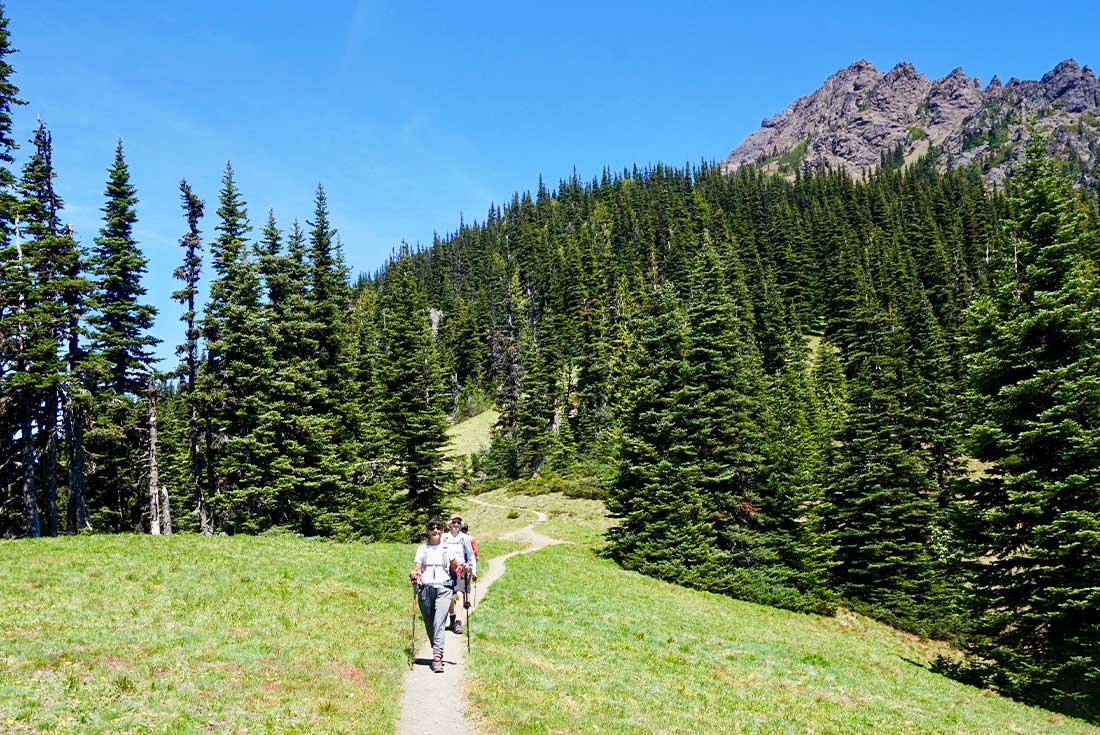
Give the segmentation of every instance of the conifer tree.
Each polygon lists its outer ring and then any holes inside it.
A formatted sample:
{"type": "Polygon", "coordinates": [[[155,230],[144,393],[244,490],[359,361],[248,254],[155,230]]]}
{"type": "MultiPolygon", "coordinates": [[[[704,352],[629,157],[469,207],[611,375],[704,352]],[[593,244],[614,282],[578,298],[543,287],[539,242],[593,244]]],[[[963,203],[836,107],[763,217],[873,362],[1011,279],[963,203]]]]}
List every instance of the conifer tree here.
{"type": "Polygon", "coordinates": [[[141,281],[148,263],[133,236],[137,198],[119,140],[106,185],[103,224],[95,241],[90,263],[96,286],[91,298],[95,309],[90,315],[92,361],[90,370],[95,379],[96,410],[87,439],[90,451],[95,457],[94,481],[88,484],[96,497],[88,500],[93,512],[114,530],[133,529],[140,527],[144,493],[140,489],[143,448],[139,427],[145,423],[136,400],[145,388],[154,361],[152,349],[160,341],[150,334],[156,312],[155,307],[140,302],[147,292],[141,281]]]}
{"type": "Polygon", "coordinates": [[[69,231],[60,225],[59,214],[63,204],[53,186],[52,137],[40,120],[32,142],[36,150],[25,165],[19,187],[21,195],[20,208],[24,252],[28,262],[33,286],[28,293],[26,321],[28,339],[24,352],[26,372],[23,377],[37,407],[42,479],[45,485],[46,535],[58,534],[59,443],[61,430],[59,414],[66,385],[72,385],[74,377],[66,367],[63,351],[77,334],[70,335],[84,311],[84,299],[89,287],[86,279],[80,277],[81,261],[79,248],[69,231]]]}
{"type": "Polygon", "coordinates": [[[136,222],[136,189],[130,182],[128,168],[124,159],[122,142],[118,141],[105,192],[104,224],[95,240],[93,270],[97,278],[96,309],[90,320],[93,327],[93,347],[102,357],[105,373],[102,385],[115,396],[137,396],[143,391],[153,361],[152,348],[160,341],[149,334],[157,309],[139,301],[147,293],[141,282],[148,262],[133,236],[133,227],[136,222]]]}
{"type": "Polygon", "coordinates": [[[950,633],[950,598],[943,582],[943,569],[931,549],[938,518],[938,490],[921,458],[918,441],[904,397],[908,376],[903,358],[904,331],[894,315],[880,303],[856,255],[843,256],[854,309],[848,318],[846,351],[848,409],[828,498],[830,503],[829,527],[836,539],[837,553],[834,579],[842,596],[857,608],[901,626],[929,635],[950,633]]]}
{"type": "Polygon", "coordinates": [[[17,97],[19,90],[13,80],[14,71],[9,57],[17,51],[12,47],[5,10],[0,4],[0,408],[0,416],[6,429],[0,439],[4,457],[20,457],[18,474],[11,472],[12,487],[18,486],[22,512],[20,522],[23,532],[36,537],[40,529],[34,481],[36,462],[31,439],[33,416],[33,402],[29,393],[20,383],[24,368],[22,352],[26,339],[26,301],[30,280],[27,260],[23,256],[20,238],[17,231],[19,199],[15,190],[16,178],[11,168],[18,145],[13,133],[13,118],[14,108],[25,103],[17,97]]]}
{"type": "Polygon", "coordinates": [[[219,197],[217,236],[211,244],[212,272],[210,295],[203,322],[208,354],[198,383],[208,425],[208,496],[216,530],[253,531],[269,526],[275,501],[273,491],[264,481],[273,453],[270,437],[257,431],[266,406],[266,388],[271,380],[271,347],[262,318],[259,277],[245,239],[250,229],[245,205],[235,181],[231,165],[227,164],[219,197]]]}
{"type": "Polygon", "coordinates": [[[728,554],[733,566],[750,568],[756,565],[755,550],[760,542],[758,520],[754,517],[760,508],[759,486],[763,461],[760,451],[763,438],[763,386],[760,359],[752,337],[751,314],[741,310],[728,292],[718,254],[706,236],[691,277],[691,299],[687,306],[688,337],[685,346],[685,375],[674,396],[685,416],[692,449],[701,470],[701,489],[720,522],[718,544],[728,554]]]}
{"type": "Polygon", "coordinates": [[[199,221],[204,216],[204,202],[195,195],[185,178],[180,183],[181,202],[188,228],[179,242],[184,252],[182,264],[173,271],[174,278],[183,281],[183,287],[171,294],[185,309],[179,319],[185,323],[185,342],[175,350],[181,361],[177,371],[181,378],[180,395],[187,405],[188,463],[191,492],[186,494],[194,498],[201,533],[210,534],[212,529],[204,486],[204,462],[206,458],[203,452],[201,406],[195,393],[200,363],[199,342],[201,334],[196,306],[196,298],[202,263],[199,221]]]}
{"type": "Polygon", "coordinates": [[[964,485],[963,511],[970,537],[974,586],[981,616],[977,652],[992,665],[985,673],[993,684],[1027,701],[1046,704],[1092,719],[1100,717],[1100,524],[1100,399],[1100,283],[1095,262],[1088,259],[1089,237],[1082,206],[1054,161],[1046,158],[1043,136],[1035,136],[1010,187],[1012,258],[1006,261],[994,293],[974,304],[973,350],[968,364],[974,402],[970,444],[975,457],[991,465],[989,471],[964,485]]]}
{"type": "Polygon", "coordinates": [[[405,250],[391,266],[381,296],[381,322],[380,339],[382,347],[380,414],[403,486],[407,505],[406,523],[413,529],[422,523],[424,517],[442,512],[449,474],[443,465],[442,447],[447,443],[445,415],[446,394],[441,379],[425,297],[414,275],[412,257],[405,250]]]}
{"type": "Polygon", "coordinates": [[[714,588],[725,578],[725,558],[717,544],[717,524],[721,522],[714,509],[713,502],[703,491],[703,473],[678,394],[684,379],[687,326],[672,285],[662,285],[648,295],[636,322],[623,411],[621,437],[616,456],[616,473],[606,499],[609,514],[618,522],[608,532],[607,554],[628,569],[688,586],[714,588]]]}

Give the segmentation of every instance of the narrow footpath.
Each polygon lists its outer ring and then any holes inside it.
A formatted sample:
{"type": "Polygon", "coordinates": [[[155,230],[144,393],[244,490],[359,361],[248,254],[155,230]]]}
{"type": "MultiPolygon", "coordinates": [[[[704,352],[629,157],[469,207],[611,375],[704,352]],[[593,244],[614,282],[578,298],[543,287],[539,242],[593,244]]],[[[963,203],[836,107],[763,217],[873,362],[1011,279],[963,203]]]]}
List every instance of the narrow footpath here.
{"type": "MultiPolygon", "coordinates": [[[[400,702],[401,712],[396,729],[397,735],[422,735],[429,732],[445,732],[449,735],[479,735],[478,730],[467,720],[466,677],[466,645],[465,632],[460,636],[448,631],[444,652],[444,673],[435,675],[430,669],[431,653],[419,615],[416,622],[417,638],[420,643],[412,669],[407,673],[400,702]]],[[[479,574],[471,600],[473,612],[487,593],[493,582],[503,575],[507,559],[517,554],[529,553],[560,542],[536,531],[535,527],[548,519],[543,512],[517,508],[517,510],[536,514],[536,520],[526,526],[501,536],[503,540],[527,542],[528,547],[489,560],[483,573],[479,574]]],[[[484,506],[511,510],[511,507],[494,504],[471,498],[472,503],[484,506]]],[[[459,601],[456,608],[465,624],[466,617],[459,601]]],[[[476,615],[473,619],[473,631],[477,630],[476,615]]],[[[410,592],[409,599],[411,609],[412,597],[410,592]]]]}

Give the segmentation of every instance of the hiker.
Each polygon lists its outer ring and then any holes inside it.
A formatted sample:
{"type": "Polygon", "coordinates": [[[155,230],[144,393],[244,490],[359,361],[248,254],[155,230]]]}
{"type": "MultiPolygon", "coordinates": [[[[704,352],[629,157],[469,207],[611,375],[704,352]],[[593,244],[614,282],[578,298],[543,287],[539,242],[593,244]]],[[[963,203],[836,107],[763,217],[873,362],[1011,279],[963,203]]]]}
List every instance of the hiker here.
{"type": "Polygon", "coordinates": [[[477,544],[476,538],[469,534],[469,527],[468,523],[463,522],[461,529],[462,532],[470,537],[470,541],[475,561],[479,561],[479,550],[477,544]]]}
{"type": "Polygon", "coordinates": [[[418,587],[417,600],[428,637],[432,644],[432,655],[431,670],[436,673],[443,673],[443,656],[447,610],[454,608],[452,598],[462,556],[455,554],[452,548],[442,543],[443,525],[441,518],[435,515],[427,523],[428,541],[419,546],[414,557],[414,566],[409,575],[410,581],[418,587]]]}
{"type": "MultiPolygon", "coordinates": [[[[464,597],[464,607],[469,608],[471,603],[469,599],[470,583],[471,576],[476,575],[476,559],[470,536],[461,530],[463,523],[461,515],[456,512],[451,515],[449,523],[450,529],[443,535],[442,543],[452,550],[453,555],[461,562],[461,569],[455,587],[455,596],[461,592],[464,597]]],[[[450,623],[449,627],[455,634],[461,634],[463,630],[461,621],[457,617],[455,613],[455,598],[452,597],[448,614],[450,623]]]]}

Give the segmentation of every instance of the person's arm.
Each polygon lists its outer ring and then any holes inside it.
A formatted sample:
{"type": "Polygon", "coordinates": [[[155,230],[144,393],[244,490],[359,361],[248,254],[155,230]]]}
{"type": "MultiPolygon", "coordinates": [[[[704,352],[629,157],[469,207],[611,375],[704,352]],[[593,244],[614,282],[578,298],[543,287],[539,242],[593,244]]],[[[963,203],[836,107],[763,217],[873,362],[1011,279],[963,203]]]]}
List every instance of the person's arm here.
{"type": "Polygon", "coordinates": [[[465,533],[463,540],[463,544],[468,571],[471,575],[476,574],[477,559],[472,544],[472,537],[465,533]]]}
{"type": "Polygon", "coordinates": [[[418,548],[418,549],[414,557],[414,565],[412,570],[409,575],[410,582],[414,584],[420,584],[422,579],[423,565],[425,551],[423,546],[418,548]]]}

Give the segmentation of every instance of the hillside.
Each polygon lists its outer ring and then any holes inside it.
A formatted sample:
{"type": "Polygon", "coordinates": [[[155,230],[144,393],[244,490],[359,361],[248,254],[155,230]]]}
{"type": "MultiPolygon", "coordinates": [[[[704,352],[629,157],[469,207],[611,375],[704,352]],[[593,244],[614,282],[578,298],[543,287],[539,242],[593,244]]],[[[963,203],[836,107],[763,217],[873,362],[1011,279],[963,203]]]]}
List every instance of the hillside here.
{"type": "Polygon", "coordinates": [[[720,165],[727,172],[753,162],[778,173],[792,173],[802,166],[825,164],[858,174],[876,167],[884,157],[900,155],[907,161],[934,149],[944,166],[979,162],[990,181],[1001,184],[1020,159],[1029,137],[1026,123],[1032,119],[1049,138],[1048,152],[1065,159],[1081,181],[1096,181],[1100,154],[1100,82],[1090,68],[1068,58],[1037,81],[1012,78],[1006,85],[996,76],[985,86],[958,68],[939,80],[930,80],[909,63],[902,61],[884,74],[864,59],[834,73],[813,93],[795,100],[783,113],[767,118],[720,165]]]}
{"type": "MultiPolygon", "coordinates": [[[[392,733],[408,638],[408,591],[403,578],[411,546],[330,543],[288,535],[205,537],[183,534],[163,539],[129,535],[20,541],[0,545],[0,614],[5,630],[0,655],[0,733],[164,733],[210,731],[230,733],[392,733]]],[[[944,648],[851,614],[829,617],[800,615],[662,583],[620,569],[590,551],[608,524],[600,503],[555,495],[517,495],[500,489],[480,499],[547,512],[546,533],[573,542],[512,560],[476,614],[470,662],[470,709],[483,734],[560,732],[829,733],[1026,733],[1098,735],[1099,728],[950,681],[927,670],[923,664],[944,648]]],[[[499,537],[531,520],[527,512],[472,505],[467,512],[487,557],[507,547],[499,537]]]]}

